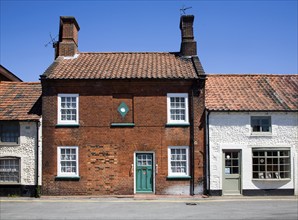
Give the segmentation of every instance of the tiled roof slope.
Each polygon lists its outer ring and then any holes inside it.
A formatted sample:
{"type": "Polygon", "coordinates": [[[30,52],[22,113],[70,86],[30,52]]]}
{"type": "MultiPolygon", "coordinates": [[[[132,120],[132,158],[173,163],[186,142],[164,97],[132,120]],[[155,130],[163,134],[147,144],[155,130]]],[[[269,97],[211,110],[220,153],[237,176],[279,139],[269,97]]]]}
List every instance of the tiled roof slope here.
{"type": "Polygon", "coordinates": [[[36,105],[41,95],[41,83],[10,82],[6,82],[2,81],[0,84],[0,120],[37,120],[41,117],[38,116],[36,111],[31,111],[34,109],[38,109],[36,105]]]}
{"type": "Polygon", "coordinates": [[[265,74],[251,75],[215,75],[207,75],[206,88],[206,107],[208,110],[223,111],[298,111],[298,75],[269,75],[265,74]]]}
{"type": "Polygon", "coordinates": [[[112,53],[84,53],[86,52],[78,54],[72,58],[58,57],[50,67],[46,71],[44,74],[48,79],[191,79],[198,78],[191,59],[183,59],[173,53],[143,52],[128,53],[124,52],[112,53]]]}

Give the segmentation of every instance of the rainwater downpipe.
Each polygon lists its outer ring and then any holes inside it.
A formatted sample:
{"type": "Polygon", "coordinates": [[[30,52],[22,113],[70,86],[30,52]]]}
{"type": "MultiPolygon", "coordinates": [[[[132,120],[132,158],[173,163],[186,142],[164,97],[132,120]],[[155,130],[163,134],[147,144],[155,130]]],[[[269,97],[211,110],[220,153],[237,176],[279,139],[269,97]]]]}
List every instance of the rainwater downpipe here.
{"type": "Polygon", "coordinates": [[[206,171],[206,190],[207,192],[205,193],[209,194],[210,192],[210,162],[209,158],[210,154],[209,145],[209,117],[211,112],[206,109],[205,110],[205,115],[206,127],[205,132],[206,130],[205,139],[205,144],[206,160],[206,165],[205,163],[206,171]]]}
{"type": "Polygon", "coordinates": [[[191,152],[191,165],[190,163],[191,171],[191,176],[190,191],[190,195],[193,196],[195,194],[194,191],[194,156],[195,151],[194,150],[195,145],[194,144],[194,124],[194,90],[196,87],[194,83],[191,90],[191,103],[190,122],[191,123],[190,130],[190,134],[191,152]]]}
{"type": "Polygon", "coordinates": [[[38,121],[36,121],[36,182],[35,197],[39,197],[40,196],[39,193],[40,193],[39,190],[39,128],[40,122],[38,121]]]}

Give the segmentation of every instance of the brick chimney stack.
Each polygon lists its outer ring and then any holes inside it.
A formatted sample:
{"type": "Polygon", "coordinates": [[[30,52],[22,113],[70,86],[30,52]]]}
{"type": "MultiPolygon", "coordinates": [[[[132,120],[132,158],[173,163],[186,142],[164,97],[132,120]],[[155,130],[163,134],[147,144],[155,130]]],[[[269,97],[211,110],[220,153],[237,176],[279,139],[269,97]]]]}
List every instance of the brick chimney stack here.
{"type": "Polygon", "coordinates": [[[78,51],[78,32],[80,28],[75,18],[71,16],[61,16],[60,19],[59,37],[59,41],[58,42],[54,44],[55,52],[55,59],[59,56],[74,56],[78,51]]]}
{"type": "Polygon", "coordinates": [[[196,42],[194,39],[193,28],[194,16],[192,15],[182,15],[180,19],[180,27],[182,40],[181,42],[180,55],[183,56],[190,56],[197,55],[197,47],[196,42]]]}

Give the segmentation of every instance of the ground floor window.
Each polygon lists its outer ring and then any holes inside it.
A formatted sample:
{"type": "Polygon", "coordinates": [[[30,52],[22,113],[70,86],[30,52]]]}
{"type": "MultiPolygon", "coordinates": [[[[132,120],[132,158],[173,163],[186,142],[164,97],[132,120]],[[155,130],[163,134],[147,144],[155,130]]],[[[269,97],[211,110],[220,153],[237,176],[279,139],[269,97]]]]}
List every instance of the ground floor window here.
{"type": "Polygon", "coordinates": [[[8,182],[19,183],[20,179],[20,159],[18,158],[0,158],[0,182],[8,182]]]}
{"type": "Polygon", "coordinates": [[[177,146],[173,147],[169,147],[168,150],[168,175],[171,176],[178,176],[176,177],[183,176],[189,176],[189,151],[189,147],[187,146],[177,146]]]}
{"type": "Polygon", "coordinates": [[[76,146],[60,146],[62,147],[58,147],[58,176],[65,176],[69,177],[74,176],[79,176],[78,169],[78,147],[76,146]]]}
{"type": "Polygon", "coordinates": [[[253,179],[285,179],[290,178],[290,166],[291,168],[290,159],[290,150],[288,149],[272,149],[256,148],[252,150],[253,156],[252,160],[253,164],[252,163],[253,169],[253,179]]]}

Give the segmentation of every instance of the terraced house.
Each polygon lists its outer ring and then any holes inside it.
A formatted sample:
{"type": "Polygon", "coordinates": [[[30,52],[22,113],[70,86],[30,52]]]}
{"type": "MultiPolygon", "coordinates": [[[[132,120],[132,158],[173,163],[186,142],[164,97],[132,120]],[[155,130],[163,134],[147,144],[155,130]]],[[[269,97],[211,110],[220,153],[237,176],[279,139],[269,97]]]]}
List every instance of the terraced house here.
{"type": "Polygon", "coordinates": [[[15,76],[5,72],[3,79],[6,81],[0,81],[0,196],[9,196],[32,196],[36,195],[36,190],[41,184],[41,113],[40,100],[41,92],[41,87],[40,83],[30,83],[20,82],[21,80],[15,76]]]}
{"type": "Polygon", "coordinates": [[[74,17],[60,17],[59,41],[55,45],[55,60],[41,77],[43,96],[42,100],[43,120],[43,185],[42,190],[44,195],[73,195],[136,194],[141,193],[164,194],[198,194],[203,192],[204,186],[204,87],[205,75],[197,54],[197,49],[193,34],[193,28],[194,16],[186,15],[181,17],[180,26],[182,39],[180,52],[114,52],[78,52],[78,37],[79,25],[74,17]]]}
{"type": "Polygon", "coordinates": [[[208,161],[207,165],[208,175],[208,190],[211,195],[277,195],[289,195],[298,194],[298,79],[298,75],[241,74],[243,75],[208,75],[206,85],[206,102],[207,148],[208,161]]]}

